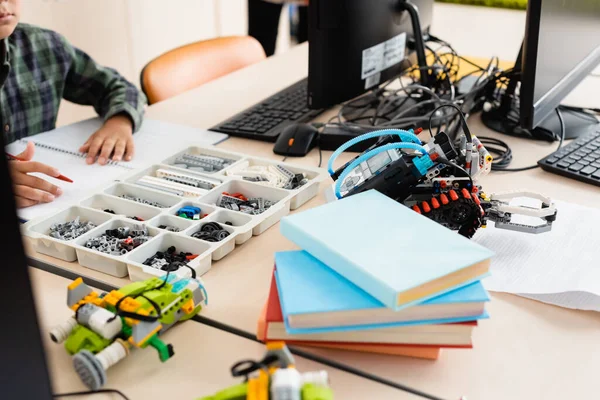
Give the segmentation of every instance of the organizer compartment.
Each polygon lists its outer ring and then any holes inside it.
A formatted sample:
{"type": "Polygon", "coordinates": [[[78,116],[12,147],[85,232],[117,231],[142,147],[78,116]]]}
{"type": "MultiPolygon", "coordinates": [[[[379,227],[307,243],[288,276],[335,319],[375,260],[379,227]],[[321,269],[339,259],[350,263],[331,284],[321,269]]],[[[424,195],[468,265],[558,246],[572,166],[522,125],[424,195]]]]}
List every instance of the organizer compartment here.
{"type": "Polygon", "coordinates": [[[141,222],[149,220],[160,214],[161,210],[159,208],[153,207],[132,201],[102,194],[98,194],[82,201],[80,205],[90,208],[96,209],[106,213],[111,214],[108,210],[114,211],[114,215],[121,216],[136,221],[133,217],[142,218],[141,222]]]}
{"type": "MultiPolygon", "coordinates": [[[[204,203],[213,204],[218,205],[224,193],[234,194],[240,193],[249,199],[252,198],[263,198],[275,203],[263,212],[259,214],[254,215],[232,210],[231,211],[245,215],[250,215],[254,220],[253,234],[257,236],[276,223],[284,216],[288,214],[290,210],[290,198],[288,193],[284,190],[261,185],[250,182],[238,180],[232,180],[218,187],[205,196],[200,199],[204,203]]],[[[227,210],[227,208],[218,206],[219,208],[227,210]]]]}
{"type": "Polygon", "coordinates": [[[182,197],[197,198],[207,193],[215,187],[222,183],[224,177],[212,177],[186,170],[177,169],[164,165],[155,165],[146,169],[128,176],[125,181],[133,184],[165,193],[182,197]],[[182,182],[189,179],[198,180],[205,182],[207,186],[203,187],[196,187],[181,183],[182,182]],[[179,182],[169,181],[164,177],[176,178],[179,182]]]}
{"type": "Polygon", "coordinates": [[[200,147],[192,146],[168,158],[161,163],[175,167],[176,168],[193,172],[199,172],[207,174],[221,174],[225,169],[230,167],[243,158],[243,155],[219,150],[211,147],[204,148],[200,147]],[[229,160],[232,162],[220,169],[215,169],[211,171],[203,171],[190,169],[177,164],[176,161],[186,155],[215,157],[229,160]]]}
{"type": "MultiPolygon", "coordinates": [[[[159,251],[166,252],[169,247],[175,246],[177,253],[182,252],[189,252],[193,254],[198,254],[196,258],[188,262],[189,266],[196,271],[197,276],[203,275],[210,269],[211,263],[211,246],[205,242],[183,235],[169,232],[165,233],[163,232],[150,241],[131,252],[127,257],[128,268],[130,279],[134,281],[144,280],[153,277],[165,275],[167,272],[150,266],[144,265],[144,261],[153,256],[159,251]]],[[[191,272],[189,268],[183,267],[173,273],[182,276],[191,277],[191,272]]]]}
{"type": "Polygon", "coordinates": [[[209,216],[214,212],[216,208],[212,206],[191,201],[185,201],[180,203],[173,207],[168,211],[170,215],[176,216],[177,218],[197,222],[209,216]],[[200,213],[200,217],[198,220],[188,219],[179,216],[179,212],[182,208],[190,206],[200,208],[201,212],[200,213]]]}
{"type": "MultiPolygon", "coordinates": [[[[138,186],[126,183],[117,183],[112,185],[104,190],[105,194],[121,198],[124,195],[142,199],[151,202],[157,203],[161,209],[172,207],[181,201],[181,198],[177,196],[168,194],[138,186]]],[[[134,199],[129,201],[135,201],[134,199]]],[[[141,204],[145,203],[138,203],[141,204]]]]}
{"type": "Polygon", "coordinates": [[[185,230],[194,224],[196,221],[189,220],[178,217],[174,215],[165,214],[161,214],[148,222],[148,226],[154,227],[163,231],[167,232],[169,231],[159,226],[172,226],[178,228],[180,232],[185,230]]]}
{"type": "Polygon", "coordinates": [[[253,218],[248,215],[233,211],[222,209],[210,215],[209,220],[224,224],[230,223],[236,230],[235,242],[239,245],[244,243],[252,237],[252,226],[253,218]]]}
{"type": "Polygon", "coordinates": [[[208,244],[211,248],[212,259],[216,261],[221,259],[234,250],[235,246],[236,228],[219,223],[220,227],[230,233],[228,234],[230,235],[220,241],[214,242],[207,241],[203,239],[193,237],[192,235],[197,232],[201,231],[203,226],[211,222],[216,223],[215,221],[204,221],[204,222],[194,225],[186,230],[185,234],[195,240],[199,240],[208,244]]]}
{"type": "Polygon", "coordinates": [[[276,168],[279,164],[287,170],[295,174],[304,174],[307,182],[303,185],[294,189],[288,189],[276,186],[269,182],[262,181],[253,183],[266,186],[278,188],[286,191],[292,195],[290,203],[290,209],[293,210],[298,208],[317,195],[319,188],[319,183],[324,179],[324,172],[321,172],[317,169],[314,170],[298,166],[292,165],[270,160],[266,160],[252,157],[248,157],[226,169],[223,173],[227,176],[248,181],[244,176],[253,176],[253,173],[260,174],[256,170],[252,173],[253,168],[267,168],[272,167],[276,168]]]}
{"type": "Polygon", "coordinates": [[[33,239],[34,247],[37,252],[51,256],[69,262],[77,261],[77,255],[73,243],[77,238],[66,241],[49,236],[51,226],[55,224],[61,224],[75,220],[78,216],[83,223],[89,221],[98,226],[112,219],[112,215],[99,211],[79,206],[72,206],[47,217],[27,222],[24,226],[24,233],[33,239]]]}
{"type": "Polygon", "coordinates": [[[84,267],[99,271],[110,275],[122,278],[128,275],[127,262],[126,256],[132,252],[119,256],[108,254],[85,246],[88,241],[101,235],[107,231],[121,227],[127,227],[133,230],[137,227],[147,227],[150,238],[147,242],[139,246],[138,248],[147,244],[162,231],[144,224],[125,219],[117,218],[109,221],[75,240],[78,263],[84,267]]]}

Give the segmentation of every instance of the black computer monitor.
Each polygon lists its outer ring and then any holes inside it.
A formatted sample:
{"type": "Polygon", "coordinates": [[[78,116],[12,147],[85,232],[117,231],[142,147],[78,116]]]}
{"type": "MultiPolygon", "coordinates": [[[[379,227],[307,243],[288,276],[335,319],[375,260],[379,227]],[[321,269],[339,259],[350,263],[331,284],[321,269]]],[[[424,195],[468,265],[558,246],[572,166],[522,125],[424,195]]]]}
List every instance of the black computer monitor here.
{"type": "MultiPolygon", "coordinates": [[[[0,252],[2,259],[0,285],[0,303],[4,305],[2,313],[2,322],[0,332],[0,399],[52,399],[52,390],[43,347],[26,259],[23,246],[13,193],[13,189],[6,158],[0,160],[0,193],[3,198],[0,213],[0,224],[2,231],[2,240],[0,240],[0,252]]],[[[0,135],[0,146],[5,147],[3,135],[0,135]]]]}
{"type": "MultiPolygon", "coordinates": [[[[414,63],[407,60],[407,54],[415,54],[420,66],[426,66],[423,38],[428,33],[432,18],[433,0],[336,0],[310,0],[309,5],[309,62],[308,95],[309,107],[316,109],[327,108],[354,98],[397,76],[406,68],[414,63]],[[415,36],[414,32],[422,33],[415,36]]],[[[423,73],[422,79],[425,84],[429,74],[423,73]]]]}
{"type": "Polygon", "coordinates": [[[528,6],[525,39],[523,47],[522,84],[520,92],[521,102],[520,107],[521,121],[524,128],[533,129],[554,112],[565,96],[569,93],[600,64],[600,0],[529,0],[528,6]]]}
{"type": "MultiPolygon", "coordinates": [[[[600,64],[600,0],[528,0],[524,40],[506,93],[497,109],[483,115],[483,121],[489,127],[500,132],[519,135],[528,132],[533,138],[555,140],[559,138],[561,127],[555,110],[569,93],[600,64]],[[518,81],[520,81],[520,91],[516,91],[518,81]]],[[[566,139],[572,139],[588,132],[591,125],[596,125],[597,121],[588,114],[566,107],[561,107],[566,129],[564,133],[566,139]]]]}

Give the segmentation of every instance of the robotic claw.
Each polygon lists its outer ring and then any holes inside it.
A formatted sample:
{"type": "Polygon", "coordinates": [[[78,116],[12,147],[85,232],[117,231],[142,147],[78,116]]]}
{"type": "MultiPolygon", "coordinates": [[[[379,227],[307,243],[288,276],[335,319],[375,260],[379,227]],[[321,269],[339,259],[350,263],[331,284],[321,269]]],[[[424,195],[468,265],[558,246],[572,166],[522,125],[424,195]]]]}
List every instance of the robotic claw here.
{"type": "Polygon", "coordinates": [[[552,200],[540,194],[523,191],[487,195],[477,183],[478,179],[491,171],[492,157],[477,137],[471,134],[464,123],[464,132],[453,143],[445,132],[437,133],[429,143],[422,143],[417,136],[419,132],[391,129],[372,132],[360,136],[344,144],[333,153],[328,164],[328,170],[335,183],[332,192],[328,193],[330,199],[339,199],[368,190],[374,189],[411,208],[415,211],[468,238],[472,238],[478,229],[487,225],[492,220],[497,228],[537,234],[551,230],[557,212],[552,200]],[[336,158],[355,143],[378,137],[378,142],[354,159],[335,171],[332,165],[336,158]],[[512,202],[519,199],[541,203],[537,208],[527,205],[516,205],[512,202]],[[535,217],[535,222],[516,222],[514,216],[535,217]]]}

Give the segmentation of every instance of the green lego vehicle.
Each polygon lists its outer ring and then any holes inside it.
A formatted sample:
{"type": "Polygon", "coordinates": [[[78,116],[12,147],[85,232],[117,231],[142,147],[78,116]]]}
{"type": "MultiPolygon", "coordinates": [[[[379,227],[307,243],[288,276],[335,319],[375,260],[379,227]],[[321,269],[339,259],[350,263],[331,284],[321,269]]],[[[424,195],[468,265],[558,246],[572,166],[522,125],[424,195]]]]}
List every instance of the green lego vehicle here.
{"type": "Polygon", "coordinates": [[[207,296],[204,286],[192,273],[192,278],[183,278],[169,274],[161,278],[154,278],[139,282],[135,282],[108,293],[97,294],[79,278],[68,286],[67,304],[76,314],[50,331],[51,340],[57,343],[63,343],[67,352],[73,356],[74,368],[83,382],[92,390],[100,389],[106,382],[106,370],[128,356],[131,347],[141,348],[152,347],[158,352],[160,361],[165,362],[174,355],[173,346],[163,342],[158,336],[177,322],[182,322],[195,316],[206,302],[207,296]]]}

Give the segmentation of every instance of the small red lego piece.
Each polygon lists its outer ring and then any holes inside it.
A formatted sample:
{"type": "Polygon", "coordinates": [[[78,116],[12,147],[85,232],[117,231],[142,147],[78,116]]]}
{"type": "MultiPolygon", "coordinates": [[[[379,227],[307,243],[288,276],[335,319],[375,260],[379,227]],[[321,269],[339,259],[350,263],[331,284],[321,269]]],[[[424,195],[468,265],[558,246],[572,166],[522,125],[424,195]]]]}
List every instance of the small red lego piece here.
{"type": "Polygon", "coordinates": [[[429,213],[431,210],[430,206],[426,201],[422,202],[421,206],[424,213],[429,213]]]}
{"type": "Polygon", "coordinates": [[[447,186],[447,182],[445,180],[441,180],[443,181],[440,181],[440,187],[442,188],[446,188],[447,186]]]}
{"type": "Polygon", "coordinates": [[[437,199],[435,197],[431,199],[431,205],[432,205],[434,209],[436,209],[440,207],[440,205],[437,199]]]}
{"type": "Polygon", "coordinates": [[[419,135],[422,131],[423,133],[423,129],[424,128],[420,127],[416,129],[415,129],[414,133],[415,135],[419,135]]]}
{"type": "Polygon", "coordinates": [[[191,254],[193,255],[188,255],[186,256],[186,260],[192,260],[198,257],[198,255],[196,254],[191,254]]]}
{"type": "Polygon", "coordinates": [[[421,210],[418,205],[416,205],[416,204],[412,206],[412,209],[416,212],[420,214],[421,214],[421,210]]]}
{"type": "Polygon", "coordinates": [[[478,193],[479,190],[477,186],[473,186],[472,191],[472,193],[478,193]]]}
{"type": "Polygon", "coordinates": [[[481,203],[479,198],[477,194],[472,194],[472,196],[471,196],[474,202],[478,205],[482,204],[481,203]]]}
{"type": "Polygon", "coordinates": [[[450,190],[448,193],[452,201],[454,201],[458,200],[458,196],[456,192],[454,190],[450,190]]]}
{"type": "Polygon", "coordinates": [[[471,198],[471,196],[469,192],[466,188],[463,188],[461,191],[462,194],[465,199],[467,199],[471,198]]]}
{"type": "Polygon", "coordinates": [[[242,194],[238,192],[232,194],[229,196],[237,198],[243,201],[247,201],[248,199],[242,194]]]}
{"type": "Polygon", "coordinates": [[[431,160],[434,161],[440,156],[436,153],[434,153],[430,155],[431,160]]]}
{"type": "Polygon", "coordinates": [[[445,205],[449,203],[448,197],[444,194],[442,194],[444,193],[440,194],[439,198],[441,202],[441,203],[445,205]]]}

